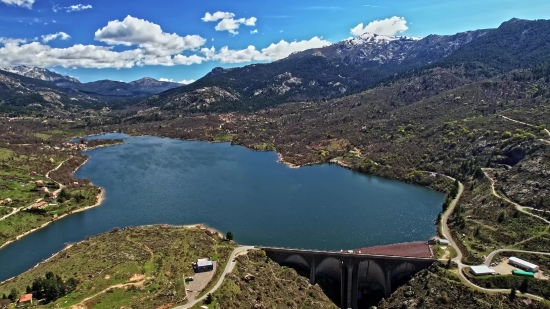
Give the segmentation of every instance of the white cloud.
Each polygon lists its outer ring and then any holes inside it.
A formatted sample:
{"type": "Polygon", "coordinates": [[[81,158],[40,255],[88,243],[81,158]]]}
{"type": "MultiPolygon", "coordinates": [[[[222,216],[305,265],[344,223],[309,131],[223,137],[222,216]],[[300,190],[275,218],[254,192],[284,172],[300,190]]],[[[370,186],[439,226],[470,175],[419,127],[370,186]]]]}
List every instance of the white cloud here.
{"type": "Polygon", "coordinates": [[[235,17],[235,13],[225,12],[218,11],[213,14],[210,14],[208,11],[203,18],[200,18],[205,22],[213,22],[217,21],[221,19],[229,19],[235,17]]]}
{"type": "Polygon", "coordinates": [[[227,31],[234,35],[238,34],[237,28],[238,30],[241,25],[250,26],[256,26],[257,17],[244,18],[234,19],[235,15],[234,13],[218,11],[211,15],[208,11],[202,19],[202,20],[206,22],[216,22],[220,20],[220,22],[216,25],[215,30],[220,31],[227,31]]]}
{"type": "Polygon", "coordinates": [[[35,1],[36,0],[0,0],[0,2],[2,2],[8,5],[18,6],[23,7],[30,9],[32,8],[32,6],[35,1]]]}
{"type": "Polygon", "coordinates": [[[79,4],[73,5],[66,7],[62,7],[57,4],[52,7],[52,9],[55,13],[56,12],[63,10],[64,10],[68,13],[77,11],[81,11],[89,9],[92,9],[92,5],[88,4],[88,5],[79,4]]]}
{"type": "Polygon", "coordinates": [[[367,32],[382,35],[395,35],[403,32],[408,29],[406,18],[394,16],[393,17],[380,20],[376,20],[371,22],[367,25],[363,27],[363,23],[358,24],[358,25],[350,30],[351,34],[358,36],[367,32]]]}
{"type": "Polygon", "coordinates": [[[192,79],[188,80],[185,79],[181,81],[174,81],[173,79],[161,78],[160,77],[159,81],[166,82],[173,82],[183,84],[185,85],[190,84],[196,81],[197,80],[192,79]]]}
{"type": "Polygon", "coordinates": [[[254,61],[272,61],[284,58],[295,52],[313,48],[319,48],[330,44],[330,42],[318,37],[313,37],[312,39],[299,41],[287,42],[283,40],[277,43],[273,43],[269,46],[260,50],[256,49],[256,47],[251,45],[245,49],[237,50],[232,50],[227,47],[228,46],[221,48],[217,53],[213,47],[211,49],[203,48],[201,51],[207,59],[217,60],[223,63],[240,63],[254,61]]]}
{"type": "Polygon", "coordinates": [[[78,4],[76,5],[72,5],[68,7],[64,8],[66,9],[66,12],[83,11],[83,10],[92,9],[92,5],[88,5],[78,4]]]}
{"type": "Polygon", "coordinates": [[[44,43],[46,43],[53,40],[58,38],[62,40],[66,40],[70,38],[70,37],[71,36],[64,32],[60,32],[53,34],[43,35],[41,36],[44,43]]]}
{"type": "Polygon", "coordinates": [[[251,30],[250,33],[253,34],[257,34],[258,32],[258,31],[256,28],[255,30],[251,30]]]}
{"type": "Polygon", "coordinates": [[[170,34],[162,31],[161,26],[148,21],[130,16],[127,16],[123,21],[115,20],[108,23],[104,28],[100,29],[95,32],[95,39],[102,42],[112,45],[124,45],[129,46],[136,45],[145,50],[149,53],[158,56],[167,56],[181,53],[182,51],[195,49],[205,44],[206,40],[198,35],[189,35],[182,37],[174,33],[170,34]]]}

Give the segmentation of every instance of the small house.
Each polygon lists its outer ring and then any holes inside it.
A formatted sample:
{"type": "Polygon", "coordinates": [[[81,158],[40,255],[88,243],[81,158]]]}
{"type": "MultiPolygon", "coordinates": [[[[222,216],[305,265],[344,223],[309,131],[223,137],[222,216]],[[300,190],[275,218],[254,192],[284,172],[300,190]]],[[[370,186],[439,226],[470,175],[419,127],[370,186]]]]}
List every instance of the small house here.
{"type": "Polygon", "coordinates": [[[43,201],[39,202],[38,202],[31,205],[31,208],[36,209],[42,209],[46,207],[47,206],[47,202],[43,201]]]}
{"type": "Polygon", "coordinates": [[[33,294],[23,294],[19,299],[17,303],[17,307],[21,307],[25,305],[32,305],[32,298],[33,294]]]}
{"type": "Polygon", "coordinates": [[[40,193],[44,194],[49,192],[49,189],[46,187],[41,187],[40,189],[40,193]]]}
{"type": "Polygon", "coordinates": [[[45,186],[44,182],[41,180],[35,182],[36,187],[41,188],[45,186]]]}
{"type": "Polygon", "coordinates": [[[213,262],[208,258],[205,258],[201,259],[197,259],[196,263],[194,263],[194,269],[196,273],[212,271],[213,269],[213,262]]]}
{"type": "Polygon", "coordinates": [[[12,199],[11,198],[7,198],[5,199],[4,200],[4,204],[11,204],[12,203],[12,199]]]}
{"type": "Polygon", "coordinates": [[[438,241],[440,245],[444,246],[448,246],[449,245],[449,241],[445,239],[439,239],[439,241],[438,241]]]}

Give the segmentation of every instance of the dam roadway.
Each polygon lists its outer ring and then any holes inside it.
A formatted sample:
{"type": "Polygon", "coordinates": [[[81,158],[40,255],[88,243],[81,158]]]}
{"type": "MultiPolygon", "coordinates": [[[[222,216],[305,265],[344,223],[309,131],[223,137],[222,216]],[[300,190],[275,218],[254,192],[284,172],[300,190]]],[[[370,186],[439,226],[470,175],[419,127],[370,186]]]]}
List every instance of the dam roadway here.
{"type": "Polygon", "coordinates": [[[358,308],[359,294],[363,287],[369,284],[378,284],[382,289],[386,298],[397,288],[403,278],[408,278],[423,269],[427,268],[437,260],[429,254],[425,254],[425,250],[414,250],[424,246],[429,252],[429,246],[425,243],[420,242],[416,243],[392,245],[345,251],[328,251],[270,247],[261,247],[266,253],[268,257],[281,265],[296,267],[309,271],[309,282],[315,285],[317,276],[324,276],[340,282],[340,308],[358,308]],[[391,255],[373,254],[373,252],[391,252],[391,255]],[[398,251],[402,250],[402,257],[398,251]]]}

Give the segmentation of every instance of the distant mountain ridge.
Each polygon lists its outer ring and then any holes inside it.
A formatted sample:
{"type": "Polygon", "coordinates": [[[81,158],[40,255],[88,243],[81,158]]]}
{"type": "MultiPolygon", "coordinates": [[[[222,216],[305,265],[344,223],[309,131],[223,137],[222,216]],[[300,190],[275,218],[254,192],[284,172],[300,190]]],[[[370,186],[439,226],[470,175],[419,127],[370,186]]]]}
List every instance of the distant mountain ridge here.
{"type": "Polygon", "coordinates": [[[20,75],[31,78],[38,79],[45,81],[56,82],[65,82],[80,83],[80,81],[74,77],[66,76],[53,72],[49,70],[37,67],[30,67],[22,65],[17,66],[13,66],[4,68],[0,68],[0,70],[20,75]]]}
{"type": "Polygon", "coordinates": [[[59,74],[43,68],[35,67],[29,67],[21,65],[4,68],[0,68],[0,70],[39,80],[50,82],[59,87],[77,90],[90,94],[94,94],[103,96],[126,97],[135,97],[152,95],[160,93],[167,90],[182,86],[182,84],[170,82],[160,81],[147,77],[128,83],[109,80],[102,80],[86,83],[82,83],[76,78],[59,74]]]}

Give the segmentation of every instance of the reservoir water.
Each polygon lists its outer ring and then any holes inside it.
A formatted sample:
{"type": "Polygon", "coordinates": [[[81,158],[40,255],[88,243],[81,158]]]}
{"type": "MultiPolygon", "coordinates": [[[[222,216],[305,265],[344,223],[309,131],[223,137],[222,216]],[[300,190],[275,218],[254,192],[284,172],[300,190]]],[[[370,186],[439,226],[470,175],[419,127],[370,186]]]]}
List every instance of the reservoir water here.
{"type": "Polygon", "coordinates": [[[344,250],[391,243],[426,240],[435,234],[434,220],[437,216],[444,200],[443,194],[422,187],[353,172],[334,165],[318,165],[292,169],[277,162],[277,154],[273,152],[255,152],[240,146],[232,146],[228,143],[212,143],[151,137],[129,137],[118,133],[91,138],[124,138],[126,144],[88,151],[90,159],[75,175],[81,178],[90,178],[94,184],[105,188],[105,200],[101,206],[62,219],[0,250],[0,281],[21,273],[64,247],[65,243],[81,241],[89,236],[109,231],[111,228],[163,223],[177,225],[203,223],[224,232],[231,231],[237,242],[244,244],[334,250],[344,250]]]}

